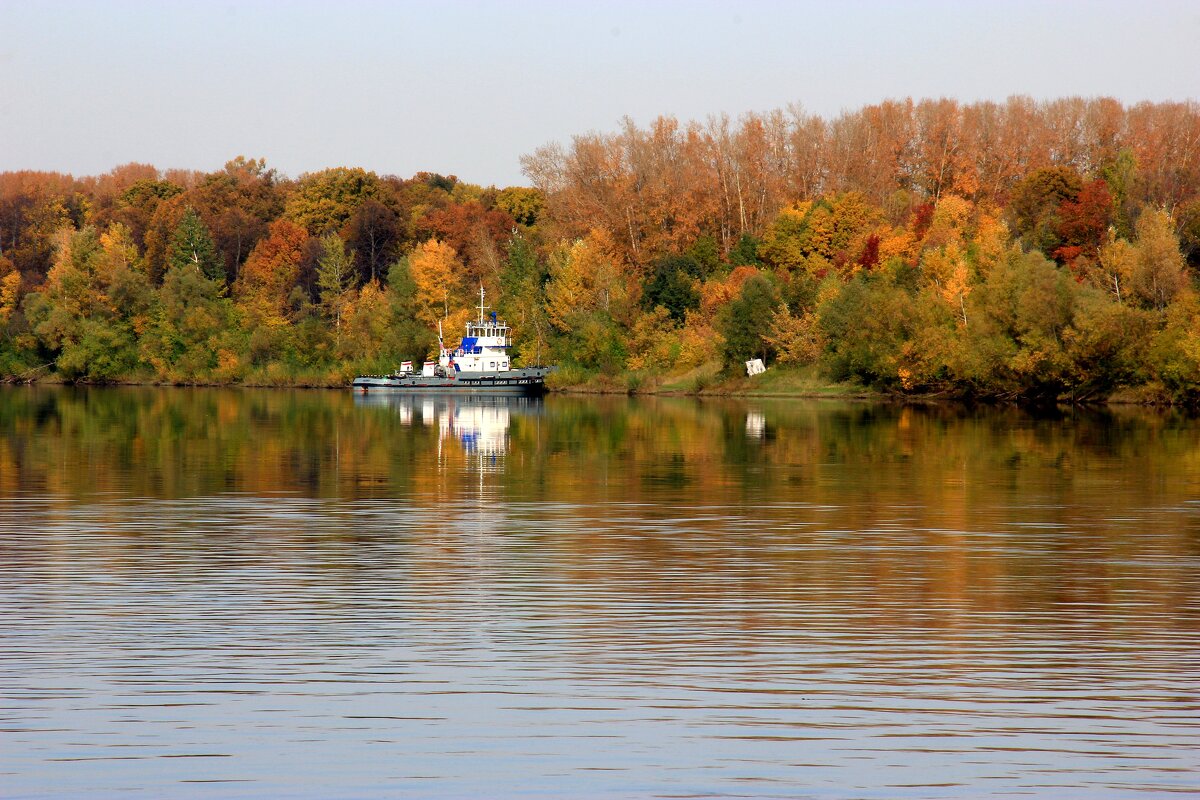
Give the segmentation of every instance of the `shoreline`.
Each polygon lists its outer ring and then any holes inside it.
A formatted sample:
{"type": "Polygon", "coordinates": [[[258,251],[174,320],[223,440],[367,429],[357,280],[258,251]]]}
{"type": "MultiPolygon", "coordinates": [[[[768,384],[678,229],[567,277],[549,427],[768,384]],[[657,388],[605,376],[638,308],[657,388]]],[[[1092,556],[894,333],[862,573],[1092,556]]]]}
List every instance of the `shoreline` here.
{"type": "MultiPolygon", "coordinates": [[[[1189,411],[1188,405],[1168,401],[1151,386],[1131,387],[1118,390],[1108,397],[1084,401],[1059,398],[1052,404],[1038,405],[1005,398],[969,398],[946,393],[905,394],[872,389],[854,384],[822,381],[809,370],[777,370],[766,386],[760,380],[738,376],[722,379],[708,375],[701,383],[688,385],[688,376],[648,376],[631,373],[613,375],[593,374],[582,380],[547,386],[547,395],[586,397],[660,397],[706,399],[820,400],[895,405],[913,405],[949,407],[1096,408],[1115,407],[1189,411]]],[[[72,381],[49,375],[34,379],[0,378],[1,386],[35,386],[246,389],[320,390],[333,391],[349,389],[349,383],[325,381],[266,382],[224,381],[170,382],[149,379],[131,379],[107,382],[72,381]]]]}

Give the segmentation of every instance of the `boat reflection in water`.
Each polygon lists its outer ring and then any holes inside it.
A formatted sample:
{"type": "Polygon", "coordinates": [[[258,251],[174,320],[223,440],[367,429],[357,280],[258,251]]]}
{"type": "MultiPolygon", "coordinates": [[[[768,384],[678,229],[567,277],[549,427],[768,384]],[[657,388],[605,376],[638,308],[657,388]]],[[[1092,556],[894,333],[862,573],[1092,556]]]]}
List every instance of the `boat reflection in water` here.
{"type": "Polygon", "coordinates": [[[441,443],[456,441],[471,459],[472,465],[484,472],[500,469],[501,460],[508,451],[510,430],[514,418],[520,416],[540,416],[543,410],[543,399],[534,397],[447,395],[407,395],[380,393],[355,395],[356,406],[393,409],[403,425],[421,427],[436,426],[441,443]]]}

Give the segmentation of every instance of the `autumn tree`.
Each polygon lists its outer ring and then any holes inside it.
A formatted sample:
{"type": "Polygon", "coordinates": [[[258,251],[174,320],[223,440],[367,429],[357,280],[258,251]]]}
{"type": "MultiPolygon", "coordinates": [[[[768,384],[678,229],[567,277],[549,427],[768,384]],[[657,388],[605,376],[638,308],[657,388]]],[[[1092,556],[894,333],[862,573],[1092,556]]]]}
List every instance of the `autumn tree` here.
{"type": "Polygon", "coordinates": [[[465,258],[463,265],[463,281],[471,285],[477,285],[481,282],[494,286],[498,280],[503,261],[502,246],[511,238],[516,222],[508,213],[495,209],[488,209],[478,202],[452,203],[430,213],[419,222],[419,231],[426,237],[435,238],[451,247],[460,258],[465,258]]]}
{"type": "Polygon", "coordinates": [[[231,282],[237,278],[241,267],[260,238],[266,235],[271,222],[279,217],[283,209],[283,196],[276,173],[267,167],[264,159],[249,159],[239,156],[227,162],[221,170],[204,175],[188,194],[188,202],[197,209],[210,228],[215,246],[222,256],[228,278],[231,282]]]}
{"type": "Polygon", "coordinates": [[[465,298],[467,290],[462,281],[463,267],[454,248],[436,239],[429,239],[414,250],[408,258],[409,269],[417,291],[417,316],[429,329],[436,329],[439,321],[450,317],[452,311],[463,312],[466,308],[465,298]]]}
{"type": "Polygon", "coordinates": [[[90,225],[77,232],[64,228],[57,236],[55,261],[42,292],[30,296],[27,311],[30,323],[43,346],[54,353],[57,371],[68,379],[106,381],[127,377],[135,372],[138,364],[138,336],[149,322],[150,290],[140,266],[136,248],[129,228],[115,222],[103,235],[90,225]]]}
{"type": "Polygon", "coordinates": [[[1145,209],[1139,217],[1136,226],[1137,242],[1136,246],[1137,256],[1129,282],[1134,293],[1145,305],[1162,311],[1188,283],[1185,263],[1181,253],[1173,222],[1168,212],[1157,209],[1145,209]]]}
{"type": "Polygon", "coordinates": [[[0,257],[0,328],[6,327],[16,311],[21,295],[21,275],[7,258],[0,257]]]}
{"type": "Polygon", "coordinates": [[[1104,291],[1110,292],[1118,303],[1126,303],[1132,300],[1132,283],[1134,274],[1138,271],[1138,252],[1136,247],[1126,240],[1117,238],[1111,233],[1108,240],[1098,251],[1096,263],[1089,272],[1089,276],[1096,287],[1104,291]]]}
{"type": "Polygon", "coordinates": [[[543,210],[545,203],[544,197],[541,192],[536,189],[523,187],[509,187],[500,191],[496,198],[496,208],[510,216],[513,220],[525,226],[532,226],[536,223],[543,210]]]}
{"type": "Polygon", "coordinates": [[[394,259],[398,247],[406,237],[405,226],[394,208],[373,197],[366,197],[354,211],[343,229],[348,244],[357,256],[358,282],[376,282],[385,276],[386,266],[394,259]]]}
{"type": "Polygon", "coordinates": [[[1060,211],[1065,203],[1077,201],[1084,185],[1078,173],[1067,167],[1048,167],[1033,172],[1014,188],[1008,208],[1014,231],[1031,247],[1036,248],[1048,255],[1054,253],[1062,242],[1058,232],[1062,222],[1060,211]]]}
{"type": "Polygon", "coordinates": [[[78,212],[73,213],[74,181],[69,176],[53,173],[22,171],[13,173],[0,173],[0,254],[7,258],[18,272],[28,276],[33,284],[39,283],[49,270],[55,253],[55,234],[63,227],[76,227],[78,212]]]}
{"type": "Polygon", "coordinates": [[[287,218],[303,227],[312,235],[321,235],[342,229],[366,199],[380,199],[386,192],[385,185],[375,173],[359,168],[338,167],[302,176],[294,194],[286,204],[284,212],[287,218]]]}
{"type": "Polygon", "coordinates": [[[613,243],[604,231],[598,230],[570,244],[561,243],[549,257],[549,276],[545,290],[545,307],[548,320],[557,331],[568,335],[557,340],[556,347],[560,357],[588,368],[613,371],[623,366],[627,356],[625,333],[636,317],[638,282],[632,278],[613,243]]]}
{"type": "Polygon", "coordinates": [[[566,245],[560,245],[551,257],[549,279],[546,285],[546,307],[551,323],[561,331],[571,330],[573,316],[598,313],[616,323],[629,323],[636,301],[635,295],[636,283],[625,267],[608,236],[603,231],[594,231],[587,237],[566,245]]]}
{"type": "Polygon", "coordinates": [[[514,326],[514,359],[556,361],[600,370],[689,368],[760,348],[781,363],[818,363],[831,373],[900,392],[939,391],[988,397],[1093,399],[1141,380],[1145,394],[1190,402],[1200,363],[1194,267],[1200,264],[1200,108],[1192,101],[1125,105],[1111,98],[1013,98],[1001,102],[895,99],[821,118],[797,106],[694,123],[665,116],[548,145],[522,160],[533,185],[498,189],[431,172],[404,179],[341,166],[288,181],[259,159],[235,158],[209,174],[128,163],[96,177],[29,171],[0,173],[0,372],[11,377],[54,358],[60,375],[88,381],[153,374],[160,380],[338,380],[343,370],[387,368],[392,357],[426,355],[430,330],[442,320],[450,337],[469,315],[479,288],[514,326]],[[770,312],[742,313],[766,284],[779,298],[770,312]],[[1038,250],[1069,269],[1043,262],[1038,250]]]}
{"type": "Polygon", "coordinates": [[[305,244],[309,236],[303,228],[285,219],[279,219],[271,225],[268,235],[259,241],[247,260],[234,287],[234,294],[252,327],[264,326],[278,328],[287,324],[291,293],[296,288],[305,244]]]}
{"type": "Polygon", "coordinates": [[[1063,200],[1058,208],[1056,234],[1061,244],[1050,254],[1059,262],[1070,262],[1081,255],[1090,259],[1096,256],[1099,248],[1104,242],[1113,221],[1113,198],[1105,181],[1097,179],[1085,184],[1075,198],[1063,200]]]}
{"type": "Polygon", "coordinates": [[[135,182],[121,193],[111,213],[113,218],[127,225],[130,229],[136,243],[144,247],[145,236],[150,227],[151,220],[162,201],[171,199],[184,191],[182,187],[169,181],[152,178],[144,178],[135,182]]]}

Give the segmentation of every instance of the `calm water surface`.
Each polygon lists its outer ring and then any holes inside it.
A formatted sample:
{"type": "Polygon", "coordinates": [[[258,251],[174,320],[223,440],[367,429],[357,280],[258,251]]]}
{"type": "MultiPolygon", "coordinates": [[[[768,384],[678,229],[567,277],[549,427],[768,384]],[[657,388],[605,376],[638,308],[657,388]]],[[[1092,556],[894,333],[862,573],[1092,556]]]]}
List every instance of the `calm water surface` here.
{"type": "Polygon", "coordinates": [[[1038,420],[1017,412],[929,410],[791,401],[712,402],[553,398],[543,401],[366,400],[344,393],[183,390],[0,389],[0,797],[188,798],[701,797],[1173,797],[1200,791],[1200,424],[1169,415],[1071,413],[1038,420]]]}

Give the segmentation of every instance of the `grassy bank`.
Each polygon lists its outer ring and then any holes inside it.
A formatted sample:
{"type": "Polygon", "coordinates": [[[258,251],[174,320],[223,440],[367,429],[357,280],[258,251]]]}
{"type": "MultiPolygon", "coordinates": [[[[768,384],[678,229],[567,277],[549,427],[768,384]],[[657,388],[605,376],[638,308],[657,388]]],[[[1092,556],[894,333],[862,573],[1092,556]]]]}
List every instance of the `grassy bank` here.
{"type": "Polygon", "coordinates": [[[548,377],[547,384],[552,392],[588,394],[730,396],[762,396],[808,398],[884,399],[888,396],[857,384],[836,382],[823,377],[815,366],[792,368],[774,367],[759,375],[751,377],[724,374],[717,363],[709,363],[685,372],[675,373],[639,372],[624,372],[613,375],[569,367],[560,368],[548,377]]]}
{"type": "MultiPolygon", "coordinates": [[[[602,394],[731,397],[777,397],[781,398],[895,401],[911,403],[954,403],[971,401],[951,394],[899,394],[882,391],[851,382],[838,382],[825,377],[817,366],[789,367],[774,366],[756,377],[724,374],[717,363],[710,363],[683,373],[623,372],[614,375],[568,367],[559,369],[549,376],[546,383],[551,392],[570,394],[602,394]]],[[[1119,389],[1106,398],[1095,399],[1085,405],[1161,407],[1177,407],[1181,406],[1161,383],[1151,383],[1119,389]]],[[[1074,404],[1069,398],[1059,398],[1060,405],[1074,404]]],[[[1002,399],[993,398],[990,402],[1005,403],[1002,399]]]]}

